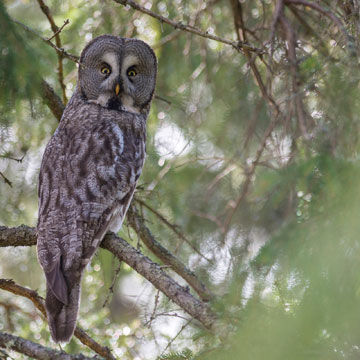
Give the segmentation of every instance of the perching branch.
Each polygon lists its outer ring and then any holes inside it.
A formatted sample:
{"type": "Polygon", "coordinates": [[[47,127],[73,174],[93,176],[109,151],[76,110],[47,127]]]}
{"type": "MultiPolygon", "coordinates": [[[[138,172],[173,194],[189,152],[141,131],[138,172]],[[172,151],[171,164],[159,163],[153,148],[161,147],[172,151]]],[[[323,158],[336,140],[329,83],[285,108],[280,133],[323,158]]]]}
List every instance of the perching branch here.
{"type": "Polygon", "coordinates": [[[100,359],[97,357],[87,357],[81,354],[75,355],[71,355],[64,352],[52,349],[22,338],[6,333],[0,332],[0,348],[6,349],[10,349],[34,359],[45,360],[73,360],[100,359]]]}
{"type": "MultiPolygon", "coordinates": [[[[124,240],[110,232],[104,239],[100,246],[106,249],[116,256],[121,261],[126,263],[166,295],[170,299],[179,306],[186,312],[203,324],[206,328],[210,329],[215,323],[215,316],[211,311],[209,305],[199,300],[189,293],[189,289],[180,285],[163,271],[160,266],[149,259],[124,240]]],[[[23,225],[15,228],[11,228],[0,226],[0,247],[13,246],[30,246],[36,244],[36,229],[23,225]]]]}
{"type": "Polygon", "coordinates": [[[138,4],[132,0],[114,0],[115,2],[125,6],[128,5],[134,9],[150,16],[159,20],[160,22],[168,24],[176,29],[177,29],[192,33],[202,37],[223,43],[231,46],[238,51],[242,51],[246,50],[259,54],[265,53],[263,50],[247,44],[246,42],[238,41],[239,42],[229,40],[218,36],[209,34],[208,32],[204,32],[188,24],[185,24],[181,22],[177,22],[168,18],[162,16],[138,4]]]}
{"type": "MultiPolygon", "coordinates": [[[[25,297],[32,301],[35,306],[43,315],[46,319],[46,313],[44,303],[44,299],[38,295],[36,291],[26,288],[16,284],[13,280],[4,279],[0,279],[0,289],[2,289],[17,295],[25,297]]],[[[74,335],[84,344],[107,360],[115,360],[115,358],[112,354],[109,348],[102,346],[94,340],[81,329],[78,327],[76,327],[74,335]]],[[[24,238],[25,242],[29,239],[29,245],[33,245],[33,238],[35,237],[32,231],[29,231],[29,234],[24,238]]],[[[21,235],[26,233],[26,227],[22,226],[20,231],[21,235]]],[[[13,240],[14,232],[10,231],[10,239],[13,240]]],[[[0,248],[2,245],[2,240],[0,240],[0,248]]],[[[1,231],[3,227],[0,227],[0,231],[1,231]]],[[[27,228],[30,230],[33,230],[32,228],[27,228]]],[[[11,229],[8,230],[17,229],[15,228],[11,229]]]]}

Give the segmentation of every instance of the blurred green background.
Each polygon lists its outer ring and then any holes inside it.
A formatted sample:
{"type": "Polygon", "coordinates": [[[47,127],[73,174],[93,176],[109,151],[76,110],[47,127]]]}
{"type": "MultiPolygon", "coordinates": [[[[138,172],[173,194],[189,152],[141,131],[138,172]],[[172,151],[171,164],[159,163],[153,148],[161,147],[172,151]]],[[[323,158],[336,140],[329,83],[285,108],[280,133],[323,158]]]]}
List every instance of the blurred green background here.
{"type": "MultiPolygon", "coordinates": [[[[157,240],[191,268],[216,296],[211,304],[220,321],[212,334],[206,331],[161,293],[157,302],[157,289],[124,264],[119,265],[109,252],[100,250],[84,276],[79,324],[100,343],[109,346],[120,359],[220,359],[324,359],[358,359],[360,355],[360,187],[359,139],[360,111],[359,60],[360,4],[353,0],[335,1],[298,1],[138,0],[139,4],[161,15],[233,41],[238,40],[234,19],[240,12],[248,43],[264,51],[261,57],[252,52],[247,56],[228,45],[175,29],[147,15],[111,1],[49,0],[47,4],[57,25],[70,21],[60,34],[64,50],[78,56],[84,45],[94,37],[106,33],[145,40],[155,48],[159,63],[157,88],[148,123],[147,161],[136,194],[135,203],[157,240]],[[177,227],[180,237],[157,216],[156,211],[177,227]],[[263,92],[254,76],[254,71],[262,80],[263,92]],[[114,281],[114,295],[108,290],[114,281]]],[[[69,100],[76,85],[77,67],[73,61],[63,58],[65,99],[58,78],[58,57],[53,48],[12,20],[17,20],[45,38],[53,36],[49,23],[35,0],[0,1],[0,225],[12,227],[23,223],[35,227],[37,216],[37,179],[43,151],[58,122],[43,101],[40,79],[45,79],[62,99],[69,100]]],[[[28,301],[0,290],[0,329],[53,348],[47,327],[28,301]]],[[[33,248],[0,248],[0,276],[45,293],[45,281],[33,248]]],[[[63,350],[71,353],[94,354],[74,338],[63,350]]],[[[134,246],[139,246],[137,235],[125,224],[119,234],[134,246]]],[[[141,250],[155,261],[155,257],[140,242],[141,250]]],[[[166,271],[181,283],[185,283],[170,270],[166,271]]],[[[21,354],[11,353],[12,358],[23,358],[21,354]]]]}

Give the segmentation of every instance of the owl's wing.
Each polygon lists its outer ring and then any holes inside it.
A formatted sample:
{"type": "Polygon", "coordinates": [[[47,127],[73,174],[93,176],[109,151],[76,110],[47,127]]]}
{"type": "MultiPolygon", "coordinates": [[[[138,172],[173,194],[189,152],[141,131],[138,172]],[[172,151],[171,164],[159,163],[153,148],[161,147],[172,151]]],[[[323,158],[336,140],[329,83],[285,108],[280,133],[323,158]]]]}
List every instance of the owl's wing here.
{"type": "Polygon", "coordinates": [[[87,202],[77,205],[75,209],[68,209],[66,215],[57,210],[50,212],[47,217],[40,222],[38,228],[38,255],[39,261],[43,268],[47,281],[49,287],[57,299],[62,303],[67,305],[69,301],[68,296],[74,283],[79,282],[83,270],[91,259],[109,228],[113,231],[112,224],[121,224],[131,200],[135,188],[135,184],[130,187],[121,200],[111,201],[107,204],[96,202],[87,202]]]}

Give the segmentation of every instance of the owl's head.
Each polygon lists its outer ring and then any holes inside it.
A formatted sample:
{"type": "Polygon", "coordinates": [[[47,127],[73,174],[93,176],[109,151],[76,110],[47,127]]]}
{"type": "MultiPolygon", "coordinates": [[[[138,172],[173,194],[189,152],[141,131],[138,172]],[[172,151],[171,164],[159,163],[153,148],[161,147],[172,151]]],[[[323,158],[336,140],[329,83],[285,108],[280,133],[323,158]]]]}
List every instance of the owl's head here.
{"type": "Polygon", "coordinates": [[[80,59],[78,88],[85,99],[90,102],[96,103],[104,107],[121,111],[127,111],[135,113],[147,113],[149,110],[156,83],[157,67],[157,60],[152,48],[141,40],[124,38],[110,35],[102,35],[92,40],[83,50],[80,59]]]}

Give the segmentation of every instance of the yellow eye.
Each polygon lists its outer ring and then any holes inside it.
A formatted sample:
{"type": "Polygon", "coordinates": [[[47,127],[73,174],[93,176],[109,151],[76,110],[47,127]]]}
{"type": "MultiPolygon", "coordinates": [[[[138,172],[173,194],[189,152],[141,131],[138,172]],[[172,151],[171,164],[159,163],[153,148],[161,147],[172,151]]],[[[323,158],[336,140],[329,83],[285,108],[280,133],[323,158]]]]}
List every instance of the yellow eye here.
{"type": "Polygon", "coordinates": [[[128,69],[127,76],[129,77],[133,77],[137,75],[137,72],[133,69],[129,70],[128,69]]]}
{"type": "Polygon", "coordinates": [[[105,75],[109,75],[111,72],[110,68],[106,66],[103,66],[101,69],[101,73],[105,75]]]}

